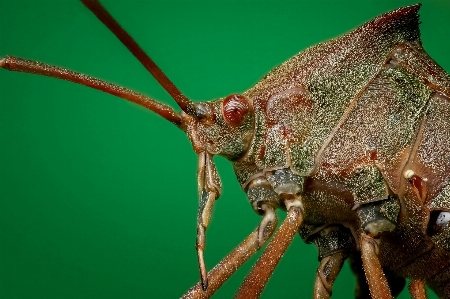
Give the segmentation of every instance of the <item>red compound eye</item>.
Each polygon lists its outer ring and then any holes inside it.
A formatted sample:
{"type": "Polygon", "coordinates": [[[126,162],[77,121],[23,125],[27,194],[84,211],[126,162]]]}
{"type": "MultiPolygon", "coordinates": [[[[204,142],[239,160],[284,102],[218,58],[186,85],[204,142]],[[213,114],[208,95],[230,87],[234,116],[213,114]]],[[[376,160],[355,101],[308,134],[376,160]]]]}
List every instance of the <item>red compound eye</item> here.
{"type": "Polygon", "coordinates": [[[249,110],[249,104],[247,100],[244,96],[238,94],[234,94],[229,96],[224,100],[222,105],[223,115],[224,120],[229,124],[233,126],[237,126],[241,124],[244,120],[249,110]]]}

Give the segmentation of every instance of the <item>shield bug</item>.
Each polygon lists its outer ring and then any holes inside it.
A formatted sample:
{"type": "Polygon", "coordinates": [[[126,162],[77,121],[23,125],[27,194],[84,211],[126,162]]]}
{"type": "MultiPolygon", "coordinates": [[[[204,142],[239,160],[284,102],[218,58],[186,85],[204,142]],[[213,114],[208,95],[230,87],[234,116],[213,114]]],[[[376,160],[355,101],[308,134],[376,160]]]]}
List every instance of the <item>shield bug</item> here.
{"type": "MultiPolygon", "coordinates": [[[[154,171],[157,173],[160,171],[163,172],[169,170],[164,170],[166,167],[169,168],[171,167],[167,167],[162,166],[163,167],[157,167],[159,168],[154,167],[153,172],[155,168],[159,171],[154,171]]],[[[26,144],[27,145],[30,147],[37,144],[39,147],[40,145],[40,140],[39,138],[37,142],[36,139],[34,143],[26,144]]],[[[90,141],[86,141],[86,143],[95,143],[94,140],[88,140],[90,141]]],[[[105,161],[104,164],[107,164],[108,162],[113,163],[113,161],[105,160],[107,161],[103,160],[105,161]]],[[[110,203],[108,200],[104,199],[105,201],[105,205],[109,204],[110,203]]],[[[208,245],[210,249],[209,250],[211,251],[214,245],[208,245]]],[[[178,78],[177,80],[171,76],[174,82],[178,82],[178,78]]],[[[83,109],[80,110],[86,111],[89,109],[86,107],[83,109]]],[[[84,172],[79,173],[79,177],[80,176],[84,175],[84,172]]],[[[73,128],[72,133],[76,133],[76,129],[74,129],[73,128]]],[[[172,178],[170,182],[173,187],[174,184],[172,180],[172,178]]],[[[87,189],[87,190],[91,190],[92,189],[92,185],[87,184],[87,186],[91,186],[91,189],[87,189]]],[[[212,233],[209,233],[208,237],[211,238],[212,233]]],[[[171,174],[173,172],[173,168],[172,167],[170,170],[171,174]]],[[[81,69],[81,67],[77,65],[77,69],[81,69]]],[[[54,126],[48,126],[52,129],[54,129],[54,126]]],[[[59,133],[59,135],[64,135],[64,133],[59,133]]],[[[255,223],[256,220],[257,218],[253,218],[255,223]]],[[[179,142],[175,142],[177,145],[178,146],[179,142]]],[[[167,189],[166,189],[163,188],[165,193],[167,189]]],[[[104,198],[103,196],[99,196],[97,197],[104,198]]],[[[82,185],[86,184],[86,182],[85,181],[82,185]]],[[[226,226],[231,225],[227,223],[226,226]]],[[[100,77],[103,74],[99,74],[100,77]]],[[[78,117],[75,117],[75,119],[78,119],[78,117]]],[[[36,159],[36,161],[39,161],[39,159],[36,159]]],[[[84,169],[89,169],[89,167],[88,167],[84,169]]],[[[56,188],[60,186],[58,186],[53,187],[56,188]]],[[[155,142],[152,142],[152,146],[154,143],[155,142]]],[[[116,173],[121,173],[120,171],[116,173]]],[[[33,181],[31,178],[30,181],[33,181]]],[[[62,62],[59,64],[63,64],[62,62]]],[[[95,126],[91,126],[91,128],[93,127],[95,126]]],[[[98,134],[96,135],[100,135],[102,134],[98,134]]],[[[51,172],[50,170],[47,172],[51,172]]],[[[127,192],[127,196],[128,198],[128,194],[127,192]]],[[[43,173],[47,174],[46,172],[43,173]]],[[[82,113],[78,114],[81,115],[81,114],[82,113]]],[[[124,134],[125,136],[127,135],[125,134],[124,134]]],[[[59,147],[57,146],[56,146],[57,148],[59,147]]],[[[173,178],[173,177],[174,176],[170,177],[173,178]]],[[[179,186],[178,183],[177,186],[179,186]]],[[[178,205],[175,206],[178,207],[178,205]]],[[[248,214],[247,212],[246,216],[248,214]]],[[[33,140],[32,138],[31,141],[33,140]]],[[[76,152],[75,155],[76,157],[76,152]]],[[[61,99],[60,101],[62,101],[61,99]]],[[[31,109],[30,107],[29,109],[31,109]]],[[[65,148],[64,150],[66,150],[65,148]]],[[[174,156],[176,156],[175,154],[174,156]]],[[[45,167],[44,169],[46,169],[45,167]]],[[[80,169],[79,171],[81,171],[80,169]]],[[[37,177],[36,175],[35,177],[37,177]]],[[[49,197],[51,197],[50,195],[49,197]]],[[[186,197],[188,197],[187,195],[186,197]]],[[[59,196],[58,198],[60,198],[59,196]]],[[[35,204],[37,204],[36,202],[35,204]]],[[[247,217],[249,217],[248,215],[247,217]]],[[[39,202],[40,204],[40,201],[39,202]]]]}

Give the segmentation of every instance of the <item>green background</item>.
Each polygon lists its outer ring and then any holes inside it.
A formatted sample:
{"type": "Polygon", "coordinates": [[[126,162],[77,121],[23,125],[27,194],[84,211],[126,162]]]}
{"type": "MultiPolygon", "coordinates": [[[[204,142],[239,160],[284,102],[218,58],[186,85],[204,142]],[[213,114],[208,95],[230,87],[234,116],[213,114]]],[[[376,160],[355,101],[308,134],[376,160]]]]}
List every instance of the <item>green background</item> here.
{"type": "MultiPolygon", "coordinates": [[[[55,79],[0,70],[0,298],[178,298],[199,278],[195,249],[197,196],[196,191],[196,157],[183,133],[169,123],[143,108],[91,89],[55,79]]],[[[167,1],[104,1],[107,8],[126,28],[184,93],[193,100],[207,100],[246,90],[271,69],[307,47],[345,33],[376,16],[414,1],[187,1],[167,1]]],[[[94,16],[77,1],[47,1],[0,0],[0,56],[11,55],[37,60],[65,67],[120,84],[173,105],[172,100],[120,43],[94,16]]],[[[209,269],[251,232],[260,219],[251,209],[233,174],[230,164],[222,158],[216,158],[224,185],[224,194],[216,203],[212,222],[207,232],[206,262],[209,269]]],[[[262,298],[311,298],[317,258],[315,246],[305,245],[297,236],[267,286],[262,298]]],[[[429,54],[446,69],[450,71],[450,1],[424,1],[420,12],[423,43],[429,54]]],[[[346,265],[335,286],[333,298],[351,298],[355,283],[346,265]]],[[[231,298],[251,265],[247,262],[217,294],[217,298],[231,298]]],[[[410,298],[405,290],[400,298],[410,298]]]]}

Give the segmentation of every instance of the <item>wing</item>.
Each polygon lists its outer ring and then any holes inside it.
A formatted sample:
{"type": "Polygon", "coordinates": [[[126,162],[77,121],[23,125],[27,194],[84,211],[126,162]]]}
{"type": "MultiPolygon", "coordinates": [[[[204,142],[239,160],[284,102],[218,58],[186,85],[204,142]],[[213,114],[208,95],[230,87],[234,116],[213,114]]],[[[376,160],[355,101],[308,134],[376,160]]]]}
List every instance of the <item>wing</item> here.
{"type": "MultiPolygon", "coordinates": [[[[256,126],[255,130],[258,134],[253,143],[253,149],[248,153],[259,169],[290,167],[303,177],[313,174],[317,166],[316,158],[334,134],[334,130],[345,117],[345,113],[356,101],[390,58],[400,44],[420,44],[419,22],[418,11],[421,5],[413,5],[387,13],[342,36],[309,48],[293,57],[272,71],[244,95],[253,101],[255,109],[256,126]],[[280,98],[278,106],[282,105],[291,107],[290,111],[298,116],[283,120],[283,124],[279,124],[270,119],[271,112],[271,99],[276,99],[280,98]],[[286,135],[286,128],[295,139],[283,148],[277,143],[266,139],[270,138],[275,140],[281,134],[286,135]],[[289,96],[290,91],[301,99],[301,103],[289,96]],[[260,148],[265,148],[264,156],[259,152],[260,148]]],[[[242,184],[249,177],[248,171],[241,171],[236,167],[238,178],[242,184]]]]}

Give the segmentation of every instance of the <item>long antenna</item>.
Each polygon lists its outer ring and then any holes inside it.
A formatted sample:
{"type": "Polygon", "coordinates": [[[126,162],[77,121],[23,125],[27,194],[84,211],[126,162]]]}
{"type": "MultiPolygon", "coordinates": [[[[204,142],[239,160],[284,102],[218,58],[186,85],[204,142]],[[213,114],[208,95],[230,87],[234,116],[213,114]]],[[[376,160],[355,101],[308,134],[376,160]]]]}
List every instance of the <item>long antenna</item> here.
{"type": "Polygon", "coordinates": [[[181,92],[154,62],[127,32],[123,29],[98,0],[81,0],[82,3],[115,35],[154,77],[160,84],[172,97],[183,111],[192,115],[194,111],[193,103],[187,98],[181,92]]]}
{"type": "Polygon", "coordinates": [[[37,74],[65,80],[93,88],[119,97],[126,100],[136,103],[153,111],[167,120],[179,126],[182,122],[179,114],[175,112],[172,108],[166,105],[141,94],[117,85],[101,80],[79,73],[62,68],[35,61],[18,58],[17,57],[7,56],[6,58],[0,59],[0,67],[12,71],[23,72],[37,74]]]}

